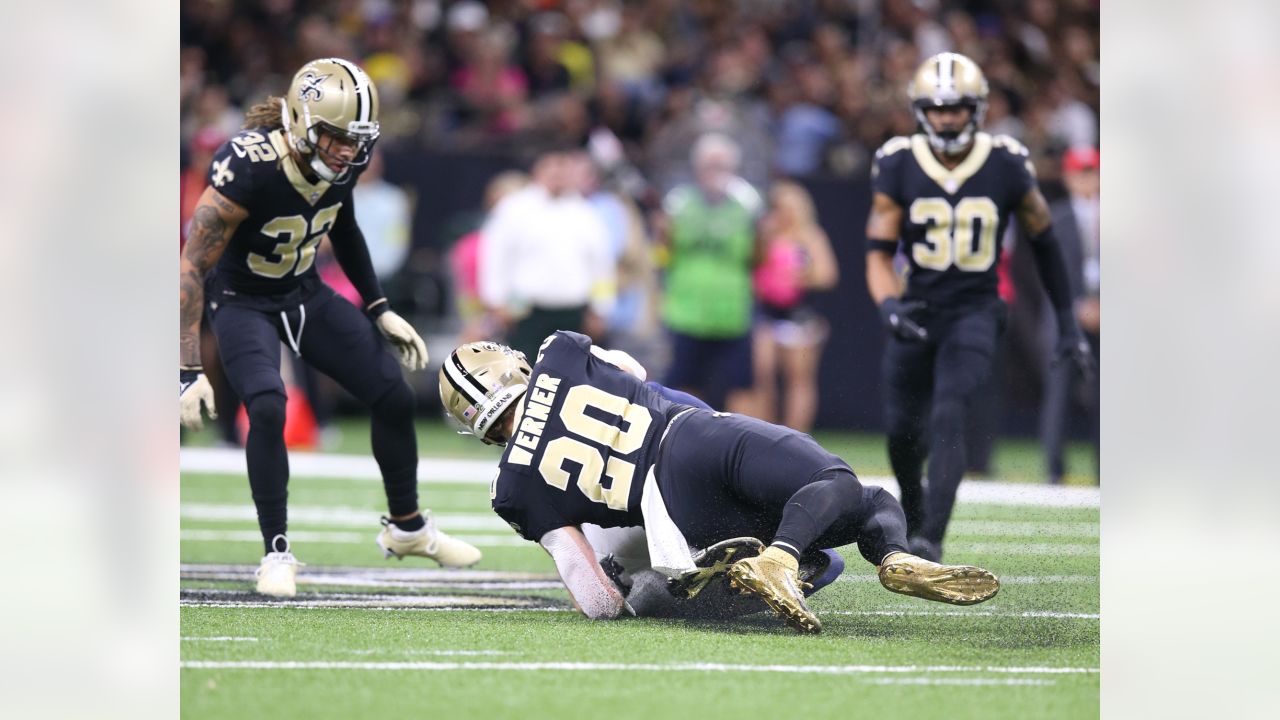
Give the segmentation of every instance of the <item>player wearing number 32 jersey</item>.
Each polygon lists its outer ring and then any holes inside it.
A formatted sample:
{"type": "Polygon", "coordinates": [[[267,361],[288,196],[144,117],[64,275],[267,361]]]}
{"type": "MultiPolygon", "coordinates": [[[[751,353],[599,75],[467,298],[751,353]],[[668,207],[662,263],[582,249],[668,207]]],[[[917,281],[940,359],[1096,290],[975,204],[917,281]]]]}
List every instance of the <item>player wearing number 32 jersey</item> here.
{"type": "Polygon", "coordinates": [[[803,433],[752,418],[713,411],[669,399],[678,395],[644,380],[644,370],[627,354],[594,347],[587,336],[559,330],[544,341],[532,368],[522,354],[492,342],[463,344],[446,359],[440,373],[440,390],[446,413],[466,432],[490,444],[506,445],[491,488],[492,508],[524,538],[540,543],[551,555],[576,605],[590,618],[616,618],[628,607],[622,593],[602,569],[582,528],[585,523],[606,528],[643,526],[651,566],[676,581],[701,573],[693,560],[694,551],[737,538],[758,538],[772,544],[722,568],[719,580],[763,601],[800,632],[818,632],[822,624],[806,605],[799,569],[800,559],[821,550],[856,543],[863,557],[879,567],[881,582],[892,591],[955,604],[978,603],[996,594],[999,582],[987,571],[971,566],[941,566],[906,553],[905,516],[896,500],[880,488],[863,486],[848,465],[803,433]]]}
{"type": "Polygon", "coordinates": [[[1040,277],[1057,312],[1059,328],[1058,355],[1082,365],[1090,363],[1088,347],[1075,320],[1062,256],[1052,231],[1050,210],[1038,187],[1026,148],[1010,137],[980,132],[988,91],[984,74],[970,58],[954,53],[941,53],[926,60],[916,73],[908,90],[921,131],[913,136],[892,138],[876,154],[872,175],[873,203],[867,226],[867,278],[869,290],[891,335],[884,356],[884,380],[889,457],[901,489],[912,553],[937,561],[942,557],[942,542],[965,466],[964,422],[968,403],[989,374],[997,338],[1004,324],[1005,308],[997,293],[997,270],[1004,233],[1010,218],[1017,215],[1035,258],[1040,277]],[[900,246],[910,266],[904,290],[893,267],[893,259],[900,246]],[[921,479],[925,456],[929,457],[927,495],[921,479]]]}
{"type": "Polygon", "coordinates": [[[480,560],[479,550],[437,531],[418,506],[416,437],[413,422],[414,396],[378,332],[398,351],[400,363],[410,370],[422,370],[428,361],[425,345],[412,326],[391,310],[373,270],[365,240],[355,220],[351,187],[367,162],[379,134],[377,92],[361,68],[340,58],[314,60],[298,70],[284,98],[272,98],[248,111],[244,129],[216,152],[208,174],[209,185],[196,207],[181,262],[180,349],[180,416],[185,427],[200,429],[202,408],[214,417],[213,394],[201,368],[200,328],[203,317],[211,323],[228,382],[245,406],[249,421],[246,449],[248,476],[266,551],[258,571],[257,591],[273,596],[295,595],[296,562],[286,537],[288,462],[283,436],[287,395],[280,373],[282,343],[316,369],[329,375],[372,411],[372,450],[382,474],[390,514],[376,540],[387,556],[421,555],[450,566],[466,566],[480,560]],[[362,297],[363,313],[320,282],[314,263],[318,244],[327,234],[341,266],[362,297]]]}

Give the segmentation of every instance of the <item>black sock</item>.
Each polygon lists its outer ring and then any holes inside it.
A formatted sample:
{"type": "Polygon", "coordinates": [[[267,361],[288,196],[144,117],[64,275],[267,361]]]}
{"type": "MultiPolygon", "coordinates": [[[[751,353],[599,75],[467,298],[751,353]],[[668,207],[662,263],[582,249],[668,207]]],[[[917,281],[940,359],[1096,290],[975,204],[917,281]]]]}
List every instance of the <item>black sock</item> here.
{"type": "Polygon", "coordinates": [[[419,513],[410,518],[402,520],[393,520],[392,523],[398,528],[404,531],[411,532],[422,529],[426,525],[424,516],[419,513]]]}

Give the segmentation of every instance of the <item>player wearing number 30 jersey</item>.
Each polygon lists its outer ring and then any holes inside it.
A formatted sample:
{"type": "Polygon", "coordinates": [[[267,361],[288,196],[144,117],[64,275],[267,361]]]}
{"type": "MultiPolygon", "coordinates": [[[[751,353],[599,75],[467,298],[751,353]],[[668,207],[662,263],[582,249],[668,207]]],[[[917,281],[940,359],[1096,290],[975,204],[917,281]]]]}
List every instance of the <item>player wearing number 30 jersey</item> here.
{"type": "Polygon", "coordinates": [[[803,433],[756,419],[698,408],[668,399],[669,390],[643,382],[645,373],[627,354],[594,347],[587,336],[560,330],[547,338],[532,369],[522,354],[492,342],[463,344],[446,359],[440,374],[440,391],[446,412],[465,432],[492,444],[506,445],[491,488],[492,507],[524,538],[540,543],[551,555],[576,605],[590,618],[615,618],[627,607],[622,594],[601,568],[580,526],[645,527],[651,564],[676,581],[697,573],[691,561],[682,566],[679,555],[735,538],[759,538],[773,543],[763,552],[720,568],[734,587],[757,597],[801,632],[818,632],[822,624],[808,608],[798,570],[802,556],[856,542],[863,557],[880,568],[881,582],[892,591],[957,604],[979,603],[997,593],[998,580],[981,568],[934,564],[906,553],[905,519],[896,499],[878,487],[863,487],[848,465],[803,433]]]}
{"type": "Polygon", "coordinates": [[[208,174],[209,185],[196,207],[180,266],[180,417],[185,427],[200,429],[202,408],[214,417],[213,393],[201,370],[200,327],[204,316],[211,322],[228,382],[245,406],[249,421],[246,449],[248,476],[266,551],[258,572],[257,591],[282,597],[295,594],[296,563],[286,538],[288,462],[283,436],[287,395],[280,373],[282,342],[314,368],[326,373],[371,409],[373,453],[382,473],[390,514],[377,541],[387,556],[421,555],[451,566],[466,566],[480,560],[479,550],[439,532],[418,507],[413,394],[378,332],[397,350],[401,365],[419,371],[427,365],[426,347],[414,328],[390,309],[371,264],[364,238],[355,220],[351,186],[367,161],[379,134],[377,92],[361,68],[343,59],[312,60],[297,72],[284,98],[273,98],[249,110],[244,129],[216,152],[208,174]],[[314,264],[317,246],[327,234],[341,266],[363,298],[363,313],[320,282],[314,264]]]}
{"type": "Polygon", "coordinates": [[[1072,310],[1065,266],[1052,231],[1050,210],[1036,183],[1027,150],[1014,139],[980,132],[988,94],[986,78],[973,60],[955,53],[941,53],[926,60],[916,72],[908,91],[921,131],[913,136],[892,138],[877,152],[872,176],[873,196],[868,225],[867,279],[869,290],[891,335],[883,359],[889,458],[901,488],[912,552],[937,561],[964,466],[964,419],[969,401],[989,374],[997,337],[1003,327],[1005,308],[997,293],[997,269],[1005,230],[1011,216],[1018,216],[1059,321],[1058,356],[1088,366],[1090,355],[1072,310]],[[899,244],[910,266],[905,290],[892,266],[899,244]],[[930,457],[927,496],[921,480],[925,456],[930,457]]]}

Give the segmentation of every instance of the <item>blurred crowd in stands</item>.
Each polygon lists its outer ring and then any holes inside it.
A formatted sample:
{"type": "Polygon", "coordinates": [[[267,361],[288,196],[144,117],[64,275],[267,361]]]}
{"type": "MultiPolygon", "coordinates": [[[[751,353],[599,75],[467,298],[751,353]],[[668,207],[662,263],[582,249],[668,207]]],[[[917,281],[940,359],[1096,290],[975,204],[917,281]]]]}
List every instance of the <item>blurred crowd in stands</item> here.
{"type": "MultiPolygon", "coordinates": [[[[297,67],[314,57],[339,56],[360,63],[376,83],[382,100],[380,150],[507,155],[512,169],[494,174],[483,196],[455,210],[464,221],[434,262],[450,286],[449,341],[501,336],[529,353],[550,327],[578,328],[632,353],[674,384],[704,391],[715,403],[808,430],[815,419],[819,359],[832,327],[804,299],[842,280],[831,242],[861,243],[862,238],[827,238],[805,181],[866,178],[873,153],[888,138],[916,131],[904,90],[921,59],[950,49],[977,60],[992,85],[985,130],[1017,137],[1029,148],[1047,195],[1080,220],[1081,255],[1073,259],[1085,326],[1098,347],[1098,263],[1099,17],[1097,0],[380,0],[186,0],[181,12],[182,221],[184,228],[214,150],[239,129],[246,107],[283,91],[297,67]],[[723,228],[724,245],[705,257],[673,251],[686,225],[723,228]],[[706,208],[694,200],[719,193],[731,199],[732,211],[706,208]],[[709,302],[729,295],[735,298],[711,316],[709,302]],[[1093,171],[1093,191],[1071,176],[1093,171]]],[[[380,159],[361,179],[355,203],[378,273],[393,282],[411,254],[411,193],[382,179],[380,159]]],[[[1069,380],[1044,370],[1046,409],[1041,415],[1051,481],[1064,475],[1060,450],[1068,405],[1090,415],[1096,433],[1096,389],[1072,389],[1069,380]]],[[[340,269],[321,262],[327,281],[344,291],[340,269]]]]}

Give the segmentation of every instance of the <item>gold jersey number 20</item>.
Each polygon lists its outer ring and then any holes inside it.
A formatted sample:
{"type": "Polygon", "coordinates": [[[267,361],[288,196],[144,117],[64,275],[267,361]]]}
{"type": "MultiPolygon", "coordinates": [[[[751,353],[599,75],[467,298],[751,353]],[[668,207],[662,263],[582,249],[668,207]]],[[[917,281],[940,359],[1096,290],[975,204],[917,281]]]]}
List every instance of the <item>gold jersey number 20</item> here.
{"type": "Polygon", "coordinates": [[[566,459],[580,465],[576,486],[588,499],[616,510],[627,511],[629,493],[637,473],[636,465],[617,456],[631,454],[640,449],[652,421],[651,413],[644,407],[590,385],[577,385],[570,389],[559,412],[559,418],[568,430],[577,437],[563,436],[549,443],[538,466],[539,471],[545,482],[561,490],[567,489],[572,474],[563,467],[566,459]],[[585,414],[588,406],[622,419],[627,429],[608,424],[585,414]],[[606,465],[601,450],[582,441],[588,440],[608,448],[612,451],[606,465]],[[602,477],[608,477],[612,483],[607,488],[602,485],[602,477]]]}

